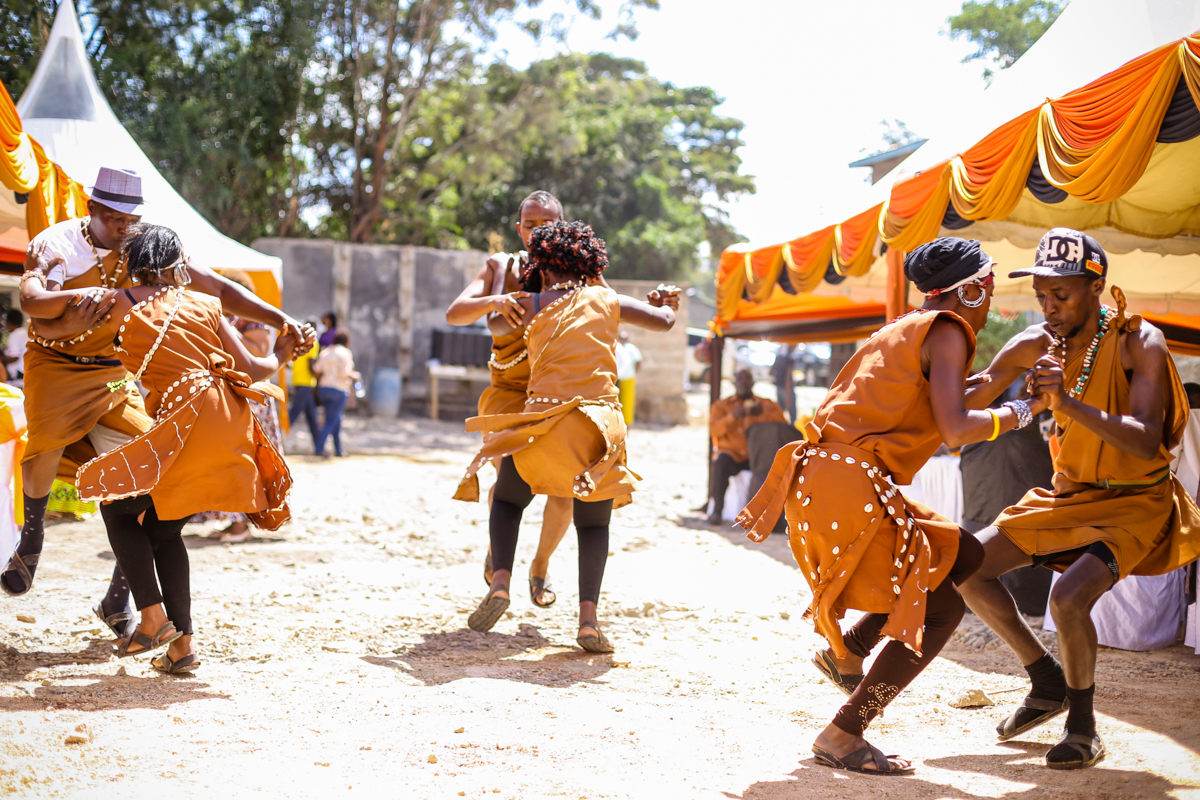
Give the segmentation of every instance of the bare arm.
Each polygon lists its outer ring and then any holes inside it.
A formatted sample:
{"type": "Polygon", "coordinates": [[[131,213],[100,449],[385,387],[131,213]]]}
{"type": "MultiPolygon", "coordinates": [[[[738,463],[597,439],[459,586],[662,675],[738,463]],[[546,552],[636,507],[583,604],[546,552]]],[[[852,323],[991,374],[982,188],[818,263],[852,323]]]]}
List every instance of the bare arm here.
{"type": "Polygon", "coordinates": [[[1133,371],[1130,386],[1130,415],[1111,414],[1070,397],[1063,382],[1064,376],[1058,358],[1047,355],[1037,366],[1035,381],[1036,390],[1045,394],[1051,409],[1072,419],[1095,433],[1108,444],[1143,460],[1151,460],[1162,446],[1165,409],[1163,385],[1169,356],[1164,337],[1158,329],[1145,324],[1141,329],[1126,337],[1124,350],[1121,354],[1121,368],[1133,371]]]}
{"type": "Polygon", "coordinates": [[[621,321],[644,329],[659,332],[670,330],[675,322],[675,312],[670,306],[657,306],[623,295],[618,295],[620,306],[620,317],[621,321]]]}
{"type": "Polygon", "coordinates": [[[497,312],[493,312],[488,315],[488,329],[495,336],[501,336],[513,333],[525,326],[526,322],[534,317],[534,297],[525,293],[521,293],[523,296],[515,300],[522,311],[515,321],[497,312]]]}
{"type": "Polygon", "coordinates": [[[261,381],[269,378],[285,366],[297,353],[301,347],[299,340],[291,328],[277,338],[274,352],[264,357],[253,356],[243,342],[241,334],[222,316],[219,324],[218,333],[224,349],[234,358],[234,364],[237,369],[246,373],[255,381],[261,381]]]}
{"type": "Polygon", "coordinates": [[[987,407],[1015,381],[1032,368],[1050,349],[1053,341],[1042,324],[1035,324],[1011,339],[997,354],[986,370],[972,377],[972,381],[978,381],[969,386],[966,396],[966,409],[982,409],[987,407]]]}
{"type": "MultiPolygon", "coordinates": [[[[62,314],[52,319],[31,318],[31,329],[34,334],[44,339],[57,340],[69,339],[92,328],[109,321],[111,314],[125,311],[115,307],[119,298],[112,292],[106,292],[101,295],[86,295],[78,303],[68,303],[62,314]]],[[[122,308],[126,309],[132,304],[125,300],[122,308]]]]}
{"type": "Polygon", "coordinates": [[[262,328],[255,328],[247,331],[240,331],[239,333],[248,352],[255,356],[260,358],[265,357],[271,352],[270,343],[270,332],[262,328]]]}
{"type": "Polygon", "coordinates": [[[499,312],[510,318],[511,322],[518,323],[521,311],[516,301],[527,294],[519,291],[508,291],[507,280],[497,292],[495,285],[499,276],[507,276],[511,271],[514,259],[510,257],[506,264],[502,264],[493,256],[486,263],[474,280],[463,291],[447,310],[446,319],[449,324],[459,326],[471,324],[491,312],[499,312]]]}
{"type": "Polygon", "coordinates": [[[227,313],[249,320],[263,323],[279,330],[287,326],[300,334],[301,353],[311,348],[316,339],[315,331],[309,326],[300,323],[281,311],[264,302],[243,287],[228,280],[207,268],[189,264],[188,270],[193,280],[189,288],[218,298],[227,313]]]}
{"type": "MultiPolygon", "coordinates": [[[[942,439],[948,446],[953,447],[985,440],[992,436],[995,427],[992,413],[998,414],[1000,421],[1000,433],[1012,430],[1017,426],[1017,415],[1011,408],[1004,408],[993,411],[971,410],[966,409],[966,371],[968,352],[967,340],[960,326],[947,320],[938,320],[932,324],[922,348],[922,361],[928,365],[932,411],[935,424],[942,439]]],[[[1035,397],[1030,403],[1031,411],[1038,413],[1045,408],[1046,400],[1035,397]]],[[[1000,383],[1002,390],[1009,383],[1000,383]]]]}

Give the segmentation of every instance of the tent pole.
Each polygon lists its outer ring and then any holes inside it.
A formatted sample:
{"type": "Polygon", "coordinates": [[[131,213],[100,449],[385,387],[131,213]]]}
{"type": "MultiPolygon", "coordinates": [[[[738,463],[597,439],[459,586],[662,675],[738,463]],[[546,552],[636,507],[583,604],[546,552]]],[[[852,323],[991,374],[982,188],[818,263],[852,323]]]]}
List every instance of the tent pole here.
{"type": "MultiPolygon", "coordinates": [[[[720,398],[722,378],[724,340],[722,336],[713,336],[710,345],[710,421],[711,419],[711,408],[720,398]]],[[[713,445],[710,426],[706,455],[708,498],[712,498],[712,459],[713,445]]]]}
{"type": "Polygon", "coordinates": [[[885,302],[887,319],[891,321],[907,312],[907,301],[908,283],[905,277],[904,266],[905,252],[897,249],[888,249],[885,257],[887,269],[886,292],[885,302]]]}

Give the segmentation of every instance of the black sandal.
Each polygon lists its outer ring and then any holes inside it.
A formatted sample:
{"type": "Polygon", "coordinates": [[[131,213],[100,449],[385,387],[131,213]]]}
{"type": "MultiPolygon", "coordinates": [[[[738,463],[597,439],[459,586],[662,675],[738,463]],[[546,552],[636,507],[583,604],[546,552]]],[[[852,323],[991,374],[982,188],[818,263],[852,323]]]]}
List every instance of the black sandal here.
{"type": "Polygon", "coordinates": [[[184,635],[176,630],[172,623],[168,621],[157,632],[152,638],[136,629],[129,638],[122,641],[118,648],[117,653],[118,659],[148,653],[170,644],[184,635]],[[128,648],[132,644],[140,645],[141,649],[130,652],[128,648]]]}
{"type": "Polygon", "coordinates": [[[817,652],[812,657],[811,662],[831,683],[848,696],[852,695],[865,676],[861,673],[846,675],[842,675],[837,668],[831,652],[828,648],[817,652]]]}
{"type": "Polygon", "coordinates": [[[577,644],[587,652],[602,654],[606,654],[615,652],[615,648],[599,629],[597,622],[581,622],[580,628],[591,628],[596,631],[596,635],[583,635],[577,636],[577,644]]]}
{"type": "Polygon", "coordinates": [[[548,608],[554,605],[557,598],[552,586],[549,581],[549,576],[541,577],[536,577],[531,574],[529,579],[531,599],[534,605],[540,608],[548,608]],[[545,603],[539,602],[538,598],[543,592],[547,592],[553,597],[550,601],[545,603]]]}
{"type": "Polygon", "coordinates": [[[896,755],[885,755],[882,751],[868,743],[865,747],[856,750],[840,758],[818,746],[814,745],[812,749],[817,763],[831,768],[868,775],[897,776],[909,775],[915,773],[915,766],[911,764],[907,767],[894,767],[888,759],[901,758],[896,755]],[[874,769],[868,769],[865,765],[874,763],[874,769]]]}
{"type": "Polygon", "coordinates": [[[471,630],[479,632],[489,632],[508,608],[510,604],[510,599],[495,596],[498,591],[509,591],[509,587],[501,585],[491,589],[484,599],[470,616],[468,620],[468,626],[471,630]]]}
{"type": "Polygon", "coordinates": [[[151,665],[157,670],[165,674],[177,675],[191,673],[202,664],[195,653],[188,654],[177,661],[171,660],[168,654],[164,653],[151,660],[151,665]]]}
{"type": "Polygon", "coordinates": [[[0,589],[10,596],[22,596],[31,590],[33,583],[33,575],[30,571],[30,567],[36,568],[40,559],[40,553],[34,553],[22,556],[18,552],[14,552],[5,571],[0,576],[0,589]],[[14,572],[24,583],[25,588],[19,592],[10,589],[8,583],[4,580],[3,576],[14,572]]]}
{"type": "Polygon", "coordinates": [[[1022,733],[1037,727],[1047,722],[1068,710],[1070,702],[1065,698],[1061,701],[1056,701],[1037,698],[1027,696],[1015,712],[999,724],[996,729],[999,741],[1007,741],[1022,733]],[[1018,721],[1024,711],[1038,712],[1030,716],[1025,717],[1023,722],[1018,721]]]}
{"type": "Polygon", "coordinates": [[[1098,734],[1093,735],[1065,733],[1058,743],[1045,756],[1047,768],[1061,770],[1071,770],[1089,768],[1103,760],[1106,754],[1106,748],[1098,734]]]}
{"type": "Polygon", "coordinates": [[[95,614],[112,632],[117,640],[132,636],[131,626],[135,618],[130,611],[122,611],[106,616],[103,612],[103,604],[99,603],[93,610],[95,614]]]}

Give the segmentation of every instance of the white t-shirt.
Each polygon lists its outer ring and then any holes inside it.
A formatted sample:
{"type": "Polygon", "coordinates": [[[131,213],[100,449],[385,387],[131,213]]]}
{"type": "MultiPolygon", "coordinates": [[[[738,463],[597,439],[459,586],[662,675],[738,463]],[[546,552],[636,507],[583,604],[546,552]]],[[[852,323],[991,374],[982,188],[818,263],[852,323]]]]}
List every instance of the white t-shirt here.
{"type": "Polygon", "coordinates": [[[617,342],[615,349],[618,381],[636,378],[637,372],[637,365],[643,359],[639,349],[631,343],[625,343],[617,342]]]}
{"type": "Polygon", "coordinates": [[[80,219],[69,219],[51,226],[40,233],[31,242],[30,247],[35,248],[46,242],[45,256],[49,259],[60,256],[65,262],[53,268],[48,277],[48,282],[55,282],[61,285],[70,279],[78,277],[96,265],[97,257],[106,258],[111,251],[98,246],[94,252],[84,236],[80,219]]]}

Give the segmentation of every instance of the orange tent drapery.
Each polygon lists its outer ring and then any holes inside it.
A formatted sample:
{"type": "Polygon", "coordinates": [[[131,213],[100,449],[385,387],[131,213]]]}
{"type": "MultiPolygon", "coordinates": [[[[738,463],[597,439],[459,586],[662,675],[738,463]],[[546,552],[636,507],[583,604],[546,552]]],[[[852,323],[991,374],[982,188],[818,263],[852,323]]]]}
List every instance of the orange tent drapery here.
{"type": "Polygon", "coordinates": [[[20,118],[6,88],[0,81],[0,184],[10,191],[28,195],[26,206],[26,233],[30,239],[51,225],[63,220],[86,215],[87,195],[82,185],[68,176],[62,168],[48,158],[41,146],[24,132],[20,118]]]}
{"type": "MultiPolygon", "coordinates": [[[[1035,158],[1047,183],[1086,203],[1109,203],[1121,197],[1140,180],[1154,151],[1158,132],[1180,80],[1200,107],[1200,39],[1196,34],[1152,50],[1078,89],[1044,103],[1001,125],[963,153],[893,185],[888,202],[834,225],[783,244],[735,253],[739,269],[723,255],[717,278],[718,320],[731,320],[744,291],[751,299],[765,295],[764,281],[781,276],[781,260],[796,291],[812,291],[819,284],[831,262],[839,275],[865,274],[874,263],[877,237],[891,250],[909,251],[937,236],[948,208],[970,222],[1006,219],[1020,202],[1035,158]],[[756,258],[758,283],[748,279],[756,258]],[[868,233],[863,226],[869,220],[878,230],[868,233]]],[[[896,287],[889,282],[888,297],[903,292],[902,275],[895,269],[896,287]]]]}

